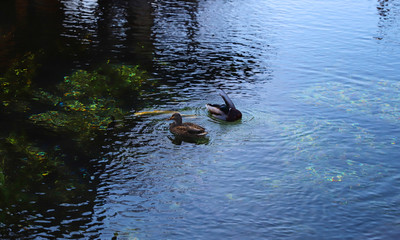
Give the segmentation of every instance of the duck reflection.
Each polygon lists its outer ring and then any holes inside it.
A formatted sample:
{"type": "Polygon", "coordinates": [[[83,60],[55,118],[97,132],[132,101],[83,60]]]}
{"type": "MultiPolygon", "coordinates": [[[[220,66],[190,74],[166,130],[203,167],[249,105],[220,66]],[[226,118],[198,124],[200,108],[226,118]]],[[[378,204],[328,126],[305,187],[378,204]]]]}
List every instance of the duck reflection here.
{"type": "Polygon", "coordinates": [[[168,138],[173,144],[177,145],[181,145],[183,141],[184,142],[198,144],[208,144],[210,140],[209,137],[205,137],[198,139],[192,139],[173,135],[175,136],[168,136],[168,138]]]}

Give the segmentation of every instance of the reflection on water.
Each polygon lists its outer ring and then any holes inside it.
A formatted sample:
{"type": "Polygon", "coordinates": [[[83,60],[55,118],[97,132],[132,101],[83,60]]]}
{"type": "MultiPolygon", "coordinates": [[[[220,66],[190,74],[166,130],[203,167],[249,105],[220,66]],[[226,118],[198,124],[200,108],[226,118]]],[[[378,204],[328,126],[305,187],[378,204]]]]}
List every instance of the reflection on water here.
{"type": "Polygon", "coordinates": [[[61,5],[56,1],[46,0],[48,1],[35,0],[31,1],[23,0],[10,1],[8,0],[0,2],[0,72],[4,72],[12,60],[17,54],[22,55],[29,51],[34,51],[40,48],[44,48],[50,50],[55,51],[54,44],[59,38],[60,29],[59,26],[61,19],[61,5]]]}
{"type": "Polygon", "coordinates": [[[398,1],[388,0],[379,0],[378,2],[377,9],[380,16],[378,24],[379,29],[378,34],[380,34],[376,38],[380,40],[392,41],[396,43],[396,44],[400,44],[399,40],[398,40],[400,36],[398,30],[400,26],[400,4],[398,1]]]}
{"type": "Polygon", "coordinates": [[[241,13],[235,11],[242,3],[236,2],[227,3],[223,1],[203,2],[191,2],[174,1],[170,2],[154,4],[155,8],[154,13],[156,19],[154,23],[153,32],[157,72],[168,78],[169,82],[181,84],[185,84],[189,87],[189,82],[204,83],[204,78],[209,85],[223,85],[218,79],[224,80],[223,84],[232,88],[238,88],[240,84],[253,81],[258,78],[269,79],[272,71],[269,65],[270,58],[276,54],[270,44],[273,37],[273,24],[262,20],[269,17],[269,11],[264,9],[263,11],[256,9],[248,3],[249,8],[241,13]]]}
{"type": "Polygon", "coordinates": [[[150,5],[145,1],[121,1],[73,0],[63,0],[65,17],[63,23],[64,32],[60,35],[71,40],[66,40],[68,44],[72,44],[72,49],[77,43],[80,48],[90,53],[89,59],[82,59],[82,53],[75,60],[75,67],[81,67],[81,64],[96,64],[101,60],[103,61],[111,59],[144,65],[148,65],[152,58],[151,54],[150,29],[153,20],[150,14],[151,10],[150,5]]]}
{"type": "MultiPolygon", "coordinates": [[[[101,59],[153,64],[153,76],[162,84],[156,93],[145,97],[145,111],[159,114],[133,114],[122,123],[123,127],[108,132],[103,147],[103,155],[91,161],[91,170],[83,170],[91,181],[80,181],[87,187],[75,192],[79,197],[70,202],[55,201],[61,206],[46,206],[47,198],[43,198],[42,207],[27,211],[17,208],[12,226],[0,225],[4,229],[21,229],[12,236],[38,238],[42,237],[110,239],[114,237],[125,239],[336,239],[396,239],[400,234],[399,159],[399,72],[400,46],[398,42],[398,4],[394,1],[286,1],[280,2],[243,0],[223,1],[118,1],[62,0],[61,4],[62,18],[55,21],[57,39],[75,51],[64,53],[74,55],[74,67],[90,65],[101,59]],[[171,115],[161,111],[179,111],[190,121],[206,127],[210,140],[203,144],[182,143],[176,144],[165,119],[171,115]],[[204,104],[222,101],[215,87],[224,88],[244,115],[242,121],[233,123],[221,122],[209,116],[204,104]]],[[[18,46],[18,27],[2,23],[0,46],[18,46]]],[[[38,0],[25,11],[15,13],[22,19],[37,8],[38,0]]],[[[37,193],[48,197],[56,192],[51,189],[37,193]]],[[[14,50],[0,52],[2,60],[14,50]]],[[[19,7],[27,1],[16,1],[19,7]]]]}
{"type": "MultiPolygon", "coordinates": [[[[45,0],[20,0],[16,1],[2,1],[0,11],[0,35],[0,71],[5,70],[16,54],[23,54],[28,51],[35,51],[42,49],[49,53],[49,60],[46,67],[47,71],[64,71],[60,74],[71,71],[71,68],[85,68],[111,60],[140,64],[144,66],[151,64],[152,57],[151,53],[152,47],[150,39],[153,21],[150,4],[146,1],[109,1],[87,0],[63,0],[59,1],[45,0]],[[58,65],[66,65],[64,68],[58,65]]],[[[60,73],[47,74],[48,82],[55,82],[60,73]]]]}
{"type": "Polygon", "coordinates": [[[78,40],[83,44],[89,45],[92,41],[90,38],[97,35],[98,24],[99,18],[97,11],[99,7],[97,0],[93,1],[94,0],[89,0],[85,1],[63,1],[64,8],[64,12],[65,16],[63,22],[63,27],[65,28],[65,32],[61,35],[68,38],[74,38],[78,40]]]}

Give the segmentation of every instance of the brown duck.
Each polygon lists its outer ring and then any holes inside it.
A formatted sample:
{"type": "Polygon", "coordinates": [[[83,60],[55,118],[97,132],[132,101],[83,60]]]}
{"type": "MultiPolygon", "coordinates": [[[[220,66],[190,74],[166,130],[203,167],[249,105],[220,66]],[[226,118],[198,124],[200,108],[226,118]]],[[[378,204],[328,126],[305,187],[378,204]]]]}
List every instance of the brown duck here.
{"type": "Polygon", "coordinates": [[[183,123],[182,121],[182,117],[180,113],[175,113],[167,120],[174,120],[174,122],[170,124],[169,128],[170,130],[174,135],[186,138],[194,138],[203,137],[207,134],[206,129],[196,124],[187,122],[183,123]]]}
{"type": "Polygon", "coordinates": [[[237,109],[232,101],[225,92],[221,89],[220,90],[220,95],[223,99],[225,103],[221,105],[217,104],[206,104],[206,106],[209,112],[215,117],[222,120],[231,122],[234,121],[238,120],[242,118],[242,113],[237,109]]]}

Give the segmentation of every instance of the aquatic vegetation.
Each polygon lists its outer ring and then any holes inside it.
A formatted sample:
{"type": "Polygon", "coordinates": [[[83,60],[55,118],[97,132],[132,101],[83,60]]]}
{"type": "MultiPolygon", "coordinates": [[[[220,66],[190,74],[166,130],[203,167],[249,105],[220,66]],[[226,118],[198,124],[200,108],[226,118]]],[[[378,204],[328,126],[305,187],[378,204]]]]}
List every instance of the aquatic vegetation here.
{"type": "Polygon", "coordinates": [[[0,225],[5,224],[8,228],[3,228],[0,234],[4,234],[5,230],[9,231],[15,222],[21,222],[15,227],[20,228],[28,228],[35,225],[36,217],[28,218],[22,222],[18,221],[20,217],[19,213],[22,212],[35,216],[38,206],[44,206],[59,205],[63,203],[69,203],[83,195],[91,197],[89,179],[84,172],[77,173],[75,169],[66,163],[65,151],[58,145],[53,145],[46,143],[40,143],[22,133],[13,133],[5,138],[0,138],[0,225]]]}
{"type": "MultiPolygon", "coordinates": [[[[155,83],[147,80],[147,73],[136,66],[105,64],[101,67],[92,71],[79,70],[66,77],[51,90],[38,88],[34,82],[36,73],[40,66],[38,58],[40,54],[28,53],[20,59],[17,59],[6,73],[0,77],[0,117],[5,120],[8,126],[1,126],[7,131],[1,131],[0,140],[0,199],[10,199],[2,203],[18,201],[26,196],[27,192],[33,185],[42,186],[41,183],[51,180],[51,185],[62,192],[67,189],[75,189],[79,184],[67,179],[63,182],[60,177],[67,174],[69,168],[65,165],[67,148],[74,149],[74,153],[70,153],[68,158],[74,161],[81,160],[79,154],[90,155],[92,147],[97,150],[95,140],[103,134],[115,120],[121,119],[128,114],[136,101],[144,92],[154,90],[155,83]],[[8,122],[15,118],[19,121],[17,125],[8,122]],[[21,132],[20,124],[26,125],[21,132]]],[[[68,193],[62,195],[68,198],[68,193]]]]}
{"type": "Polygon", "coordinates": [[[139,70],[138,66],[112,66],[106,63],[106,65],[94,71],[88,71],[80,70],[64,78],[64,81],[57,86],[57,92],[51,93],[41,90],[32,90],[31,94],[34,100],[46,105],[49,110],[41,113],[32,114],[29,118],[35,125],[39,125],[56,132],[72,133],[76,134],[75,138],[84,141],[91,139],[97,134],[98,130],[106,130],[108,125],[115,119],[121,119],[126,112],[122,109],[132,100],[140,95],[146,85],[145,71],[139,70]]]}
{"type": "Polygon", "coordinates": [[[89,72],[90,71],[81,70],[77,71],[70,76],[65,77],[64,82],[59,85],[58,87],[60,91],[67,99],[104,98],[110,97],[113,98],[118,98],[120,105],[126,103],[126,101],[134,99],[144,91],[145,87],[154,86],[147,81],[146,72],[139,69],[139,66],[114,65],[106,64],[105,65],[96,70],[89,72]]]}
{"type": "Polygon", "coordinates": [[[359,86],[350,86],[340,82],[326,82],[322,84],[308,88],[302,93],[302,99],[308,103],[319,105],[328,106],[335,109],[341,109],[350,113],[365,114],[392,122],[398,123],[400,120],[400,97],[399,93],[400,89],[400,83],[398,82],[386,80],[379,80],[371,87],[366,90],[364,89],[360,89],[359,86]]]}
{"type": "Polygon", "coordinates": [[[268,119],[268,127],[280,133],[281,136],[289,140],[285,146],[292,155],[292,159],[287,162],[287,164],[294,164],[291,162],[304,162],[304,168],[298,170],[298,172],[288,177],[288,181],[301,181],[308,182],[316,187],[331,187],[330,184],[340,184],[351,188],[357,186],[364,186],[374,176],[379,172],[378,176],[383,176],[387,170],[382,163],[371,160],[371,155],[379,151],[390,151],[396,143],[396,139],[389,136],[383,138],[375,135],[373,131],[351,120],[341,120],[321,119],[310,117],[300,117],[293,121],[282,120],[279,116],[265,114],[257,119],[268,119]],[[321,141],[326,135],[331,135],[330,141],[321,141]],[[349,148],[348,145],[355,146],[355,148],[349,148]]]}
{"type": "Polygon", "coordinates": [[[0,195],[3,200],[18,199],[23,197],[26,193],[26,191],[21,191],[24,185],[40,182],[51,172],[54,172],[59,166],[63,164],[62,157],[63,155],[59,149],[55,148],[44,151],[34,141],[30,140],[23,134],[18,134],[12,133],[7,137],[0,140],[0,195]]]}
{"type": "Polygon", "coordinates": [[[18,111],[26,111],[28,108],[29,110],[27,101],[31,98],[31,92],[33,80],[37,70],[40,66],[37,59],[42,55],[42,52],[35,53],[29,52],[22,57],[14,61],[6,73],[2,76],[0,76],[0,108],[11,109],[11,108],[18,111]]]}
{"type": "Polygon", "coordinates": [[[57,107],[57,110],[50,110],[46,112],[31,115],[29,119],[35,123],[57,132],[72,132],[76,134],[76,139],[87,141],[95,136],[99,130],[106,130],[108,125],[112,123],[115,119],[121,119],[127,112],[123,109],[142,93],[147,86],[153,87],[154,83],[147,84],[145,71],[139,70],[138,66],[114,66],[108,64],[94,71],[88,71],[80,70],[64,78],[64,81],[57,86],[58,92],[53,95],[43,91],[39,94],[41,99],[45,99],[52,104],[57,107]]]}
{"type": "Polygon", "coordinates": [[[58,85],[56,91],[47,91],[35,87],[33,83],[36,72],[40,65],[38,59],[42,52],[34,53],[29,52],[21,58],[16,60],[0,80],[0,107],[12,112],[31,112],[29,119],[32,123],[56,132],[72,133],[77,134],[75,138],[84,141],[92,138],[96,135],[98,130],[105,130],[114,119],[120,119],[127,111],[123,109],[131,108],[136,99],[140,97],[143,92],[154,89],[155,82],[147,81],[148,77],[146,72],[139,69],[139,66],[113,65],[108,63],[93,71],[79,70],[68,76],[58,85]],[[39,104],[41,109],[48,109],[48,111],[38,113],[31,110],[33,104],[39,104]]]}
{"type": "MultiPolygon", "coordinates": [[[[77,136],[76,140],[82,141],[94,136],[96,130],[106,130],[108,125],[113,121],[112,115],[104,116],[96,115],[96,113],[90,112],[86,113],[82,111],[78,111],[73,113],[69,113],[56,111],[49,111],[43,113],[32,115],[29,119],[33,121],[36,125],[41,125],[56,132],[63,132],[66,134],[75,133],[77,136]]],[[[112,112],[115,115],[121,113],[116,110],[112,112]]]]}

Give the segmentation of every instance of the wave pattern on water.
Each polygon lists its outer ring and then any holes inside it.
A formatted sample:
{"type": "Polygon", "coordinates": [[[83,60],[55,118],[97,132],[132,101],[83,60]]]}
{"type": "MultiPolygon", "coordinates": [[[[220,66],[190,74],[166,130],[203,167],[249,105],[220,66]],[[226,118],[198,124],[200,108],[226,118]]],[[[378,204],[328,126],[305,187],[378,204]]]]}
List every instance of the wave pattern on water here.
{"type": "MultiPolygon", "coordinates": [[[[57,210],[64,209],[60,214],[53,207],[28,214],[24,212],[32,229],[20,229],[37,237],[85,237],[97,239],[125,238],[154,239],[307,239],[336,238],[397,239],[400,213],[399,184],[399,83],[398,4],[394,1],[266,1],[252,0],[174,1],[85,1],[65,0],[61,37],[77,40],[85,53],[88,48],[97,53],[89,57],[96,60],[99,52],[111,59],[132,62],[138,55],[150,61],[154,68],[152,73],[159,84],[158,91],[142,97],[146,109],[123,120],[121,127],[108,132],[103,147],[103,155],[91,162],[100,165],[94,175],[96,182],[91,196],[82,194],[76,202],[62,204],[57,210]],[[167,119],[173,111],[181,112],[185,121],[198,123],[208,129],[208,141],[196,144],[176,141],[169,131],[167,119]],[[224,103],[217,91],[218,86],[223,88],[243,113],[242,121],[228,123],[212,118],[203,105],[207,103],[224,103]]],[[[91,62],[79,58],[81,52],[74,52],[78,58],[75,66],[89,66],[91,62]]]]}
{"type": "Polygon", "coordinates": [[[196,81],[202,82],[205,78],[210,86],[217,85],[232,88],[237,88],[237,84],[241,84],[254,81],[258,79],[269,80],[273,70],[269,67],[269,61],[274,55],[274,48],[265,39],[274,39],[274,32],[265,29],[274,29],[272,23],[260,23],[260,15],[254,15],[254,11],[267,16],[269,11],[260,11],[255,5],[246,3],[245,12],[227,11],[227,8],[236,9],[237,3],[219,1],[211,3],[207,2],[198,2],[187,3],[171,1],[155,5],[155,16],[163,16],[155,24],[153,28],[153,34],[158,72],[171,81],[178,83],[184,79],[186,83],[196,81]],[[172,9],[181,9],[181,11],[176,11],[174,15],[168,14],[172,9]],[[254,23],[247,26],[242,25],[250,22],[254,23]],[[240,33],[246,30],[246,35],[240,33]]]}

